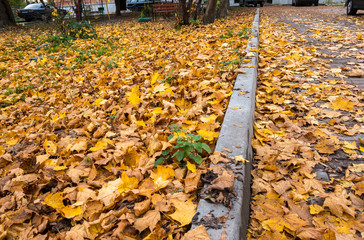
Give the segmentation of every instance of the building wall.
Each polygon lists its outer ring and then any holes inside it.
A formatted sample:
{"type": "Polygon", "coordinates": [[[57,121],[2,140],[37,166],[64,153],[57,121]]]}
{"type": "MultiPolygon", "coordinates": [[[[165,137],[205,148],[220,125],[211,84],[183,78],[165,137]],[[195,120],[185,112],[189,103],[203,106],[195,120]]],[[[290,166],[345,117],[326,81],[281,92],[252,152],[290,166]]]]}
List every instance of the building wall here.
{"type": "Polygon", "coordinates": [[[239,6],[239,0],[229,0],[229,6],[239,6]]]}
{"type": "MultiPolygon", "coordinates": [[[[292,4],[292,0],[272,0],[272,4],[281,5],[290,5],[292,4]]],[[[344,0],[330,0],[330,2],[337,3],[343,3],[346,1],[344,0]]],[[[328,0],[319,0],[319,4],[324,4],[328,2],[328,0]]]]}
{"type": "MultiPolygon", "coordinates": [[[[113,2],[108,2],[106,7],[106,3],[100,4],[102,3],[98,3],[90,4],[85,3],[85,9],[88,9],[93,12],[98,12],[98,8],[104,7],[103,14],[106,15],[108,14],[107,8],[109,10],[109,14],[115,14],[116,10],[115,3],[113,2]]],[[[62,8],[73,13],[74,17],[75,15],[73,6],[65,6],[65,4],[62,8]]]]}

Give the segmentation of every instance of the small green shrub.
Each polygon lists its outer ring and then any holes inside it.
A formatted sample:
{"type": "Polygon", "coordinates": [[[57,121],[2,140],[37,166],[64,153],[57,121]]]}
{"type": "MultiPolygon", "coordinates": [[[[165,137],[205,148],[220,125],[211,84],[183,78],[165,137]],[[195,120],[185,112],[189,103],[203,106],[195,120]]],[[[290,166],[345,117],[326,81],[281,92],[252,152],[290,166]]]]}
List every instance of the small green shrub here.
{"type": "Polygon", "coordinates": [[[172,132],[173,132],[168,138],[170,141],[173,137],[177,137],[176,141],[176,145],[168,148],[162,151],[162,156],[156,161],[154,165],[156,166],[169,160],[175,158],[180,162],[184,162],[185,163],[189,160],[193,160],[197,164],[202,164],[202,158],[201,154],[202,154],[204,149],[207,153],[211,153],[211,150],[209,146],[201,141],[202,137],[199,135],[188,133],[187,134],[185,130],[181,130],[181,128],[175,125],[170,127],[172,132]]]}
{"type": "Polygon", "coordinates": [[[141,12],[140,17],[142,18],[147,17],[151,17],[152,15],[152,10],[149,4],[145,4],[141,12]]]}
{"type": "Polygon", "coordinates": [[[56,10],[51,14],[53,15],[56,28],[56,34],[50,37],[49,41],[53,43],[54,46],[58,46],[63,44],[70,44],[73,40],[78,39],[93,39],[97,38],[97,34],[94,27],[90,21],[82,21],[78,22],[73,20],[71,20],[70,13],[65,17],[58,14],[56,10]]]}
{"type": "Polygon", "coordinates": [[[196,26],[199,25],[201,25],[201,21],[199,19],[193,20],[195,19],[191,19],[190,18],[189,23],[196,26]]]}
{"type": "Polygon", "coordinates": [[[238,32],[238,36],[248,39],[250,34],[251,34],[251,29],[246,27],[245,27],[240,31],[238,32]]]}

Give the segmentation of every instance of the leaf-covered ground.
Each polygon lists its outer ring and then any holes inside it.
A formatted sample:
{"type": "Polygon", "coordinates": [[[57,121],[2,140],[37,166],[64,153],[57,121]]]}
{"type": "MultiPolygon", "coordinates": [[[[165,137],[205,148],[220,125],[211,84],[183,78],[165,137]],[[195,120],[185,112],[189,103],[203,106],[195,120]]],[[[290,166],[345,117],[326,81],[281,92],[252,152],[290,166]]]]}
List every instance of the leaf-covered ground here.
{"type": "Polygon", "coordinates": [[[209,164],[206,154],[201,165],[188,162],[169,161],[155,168],[154,163],[161,156],[161,151],[171,147],[176,139],[166,139],[172,133],[168,127],[175,124],[188,132],[202,136],[204,141],[213,149],[233,85],[236,74],[235,70],[242,59],[254,11],[245,9],[232,12],[232,16],[208,26],[186,27],[176,31],[168,21],[138,24],[135,20],[96,25],[97,39],[75,40],[72,45],[58,46],[53,44],[35,49],[46,42],[51,33],[48,28],[33,28],[9,30],[0,32],[0,239],[180,239],[187,230],[195,213],[200,176],[209,164]],[[40,57],[35,61],[29,61],[34,57],[40,57]]]}
{"type": "Polygon", "coordinates": [[[262,10],[259,78],[256,99],[256,109],[255,138],[252,143],[256,153],[252,186],[251,222],[248,235],[250,239],[363,239],[364,235],[364,174],[364,117],[364,99],[363,90],[348,84],[346,80],[364,83],[364,16],[347,17],[344,8],[317,7],[319,8],[265,7],[262,10]]]}

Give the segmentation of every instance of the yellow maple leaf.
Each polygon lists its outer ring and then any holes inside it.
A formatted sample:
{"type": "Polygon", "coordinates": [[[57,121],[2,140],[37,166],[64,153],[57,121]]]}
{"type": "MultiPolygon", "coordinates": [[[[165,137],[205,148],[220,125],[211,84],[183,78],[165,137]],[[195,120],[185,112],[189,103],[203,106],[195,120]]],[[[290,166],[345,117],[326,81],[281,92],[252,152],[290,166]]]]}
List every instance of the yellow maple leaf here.
{"type": "Polygon", "coordinates": [[[194,173],[196,170],[196,165],[191,163],[188,161],[187,162],[186,166],[187,168],[187,169],[194,173]]]}
{"type": "Polygon", "coordinates": [[[52,122],[55,122],[60,119],[64,118],[66,115],[66,113],[62,113],[64,114],[58,113],[60,114],[56,115],[52,118],[52,122]]]}
{"type": "Polygon", "coordinates": [[[362,152],[364,152],[364,147],[360,146],[359,145],[359,150],[362,152]]]}
{"type": "Polygon", "coordinates": [[[14,146],[16,144],[20,141],[20,138],[13,138],[11,139],[7,141],[6,140],[6,144],[10,147],[14,146]]]}
{"type": "Polygon", "coordinates": [[[161,107],[156,107],[158,108],[154,108],[154,111],[153,109],[152,114],[159,114],[163,113],[163,111],[161,107]]]}
{"type": "Polygon", "coordinates": [[[238,155],[240,156],[235,156],[235,160],[236,162],[240,162],[244,164],[247,162],[249,162],[249,161],[245,159],[242,155],[238,155]]]}
{"type": "Polygon", "coordinates": [[[69,218],[69,219],[79,215],[83,213],[82,212],[81,206],[79,206],[73,207],[72,205],[68,205],[68,206],[62,208],[61,211],[64,214],[65,218],[69,218]]]}
{"type": "Polygon", "coordinates": [[[172,167],[160,165],[158,165],[156,170],[155,168],[151,173],[151,175],[150,177],[155,181],[160,178],[161,178],[162,182],[163,181],[169,180],[175,176],[175,173],[172,167]]]}
{"type": "Polygon", "coordinates": [[[159,75],[158,71],[157,73],[156,71],[152,77],[151,83],[152,85],[155,84],[158,79],[159,75]]]}
{"type": "Polygon", "coordinates": [[[142,120],[138,121],[136,121],[137,125],[139,126],[146,127],[146,125],[144,121],[142,120]]]}
{"type": "Polygon", "coordinates": [[[322,206],[315,204],[311,205],[309,205],[310,211],[311,214],[314,215],[318,214],[323,211],[324,211],[324,208],[322,206]]]}
{"type": "Polygon", "coordinates": [[[217,117],[217,115],[213,114],[212,114],[207,117],[202,117],[200,118],[202,122],[207,123],[211,121],[215,121],[217,117]]]}
{"type": "Polygon", "coordinates": [[[344,142],[342,149],[345,153],[351,154],[355,154],[357,152],[354,150],[358,149],[355,141],[351,142],[352,143],[345,141],[344,142]]]}
{"type": "Polygon", "coordinates": [[[56,193],[52,193],[47,196],[44,200],[43,203],[55,209],[61,209],[65,207],[63,203],[63,194],[62,192],[58,192],[56,193]]]}
{"type": "Polygon", "coordinates": [[[121,183],[118,188],[118,190],[121,194],[122,193],[126,191],[132,190],[138,187],[139,182],[137,178],[135,177],[130,177],[124,172],[123,171],[121,178],[121,183]]]}
{"type": "Polygon", "coordinates": [[[331,108],[335,110],[341,110],[348,111],[352,111],[354,107],[354,103],[343,99],[341,97],[337,97],[335,101],[331,102],[330,107],[331,108]]]}
{"type": "Polygon", "coordinates": [[[133,87],[131,92],[127,92],[128,99],[131,104],[136,105],[140,104],[141,101],[140,96],[139,86],[137,85],[133,87]]]}
{"type": "Polygon", "coordinates": [[[0,147],[0,155],[1,155],[5,154],[5,150],[1,145],[0,147]]]}
{"type": "Polygon", "coordinates": [[[219,132],[215,132],[204,129],[200,129],[202,130],[198,130],[197,133],[204,138],[204,139],[208,141],[212,141],[213,139],[218,137],[219,136],[219,132]]]}
{"type": "Polygon", "coordinates": [[[54,142],[46,140],[45,141],[43,144],[44,149],[45,148],[47,154],[51,155],[55,155],[57,152],[57,146],[54,142]]]}
{"type": "Polygon", "coordinates": [[[90,148],[89,150],[92,151],[97,151],[103,149],[105,149],[106,148],[108,144],[113,144],[113,141],[107,138],[105,138],[97,142],[95,146],[90,148]]]}
{"type": "Polygon", "coordinates": [[[99,98],[95,100],[92,105],[97,105],[98,106],[103,104],[107,101],[106,100],[102,98],[99,98]]]}
{"type": "Polygon", "coordinates": [[[175,199],[172,199],[171,202],[172,202],[176,209],[176,211],[172,214],[169,215],[171,218],[177,221],[183,226],[190,224],[192,222],[192,218],[194,217],[196,210],[195,204],[193,203],[191,199],[187,201],[186,202],[175,199]]]}

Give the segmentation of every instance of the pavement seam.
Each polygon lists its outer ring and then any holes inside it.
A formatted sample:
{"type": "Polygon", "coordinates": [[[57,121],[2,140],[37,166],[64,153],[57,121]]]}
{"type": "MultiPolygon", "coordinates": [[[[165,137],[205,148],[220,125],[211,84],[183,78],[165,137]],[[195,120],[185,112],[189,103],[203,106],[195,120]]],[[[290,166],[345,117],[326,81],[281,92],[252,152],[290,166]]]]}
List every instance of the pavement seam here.
{"type": "MultiPolygon", "coordinates": [[[[245,72],[238,74],[228,106],[217,142],[215,151],[226,153],[231,162],[222,164],[227,168],[233,169],[236,176],[234,186],[234,191],[236,196],[232,201],[231,209],[227,208],[221,203],[213,203],[201,198],[192,225],[192,229],[204,224],[211,239],[212,240],[219,240],[223,233],[226,232],[227,236],[226,240],[237,240],[246,239],[246,235],[249,224],[251,185],[251,172],[253,156],[251,141],[253,134],[253,126],[255,107],[255,96],[257,81],[258,58],[259,36],[259,9],[258,7],[252,26],[252,33],[247,45],[246,52],[246,57],[251,61],[244,61],[240,69],[245,72]],[[226,218],[226,222],[222,224],[217,223],[217,227],[211,228],[207,221],[201,221],[204,217],[218,219],[222,219],[226,218]],[[235,156],[241,156],[248,160],[244,165],[235,164],[235,156]],[[232,150],[227,152],[226,149],[232,150]],[[235,146],[242,146],[240,148],[235,146]]],[[[207,192],[208,184],[205,184],[200,193],[207,192]]],[[[215,166],[211,163],[210,167],[215,166]]]]}

